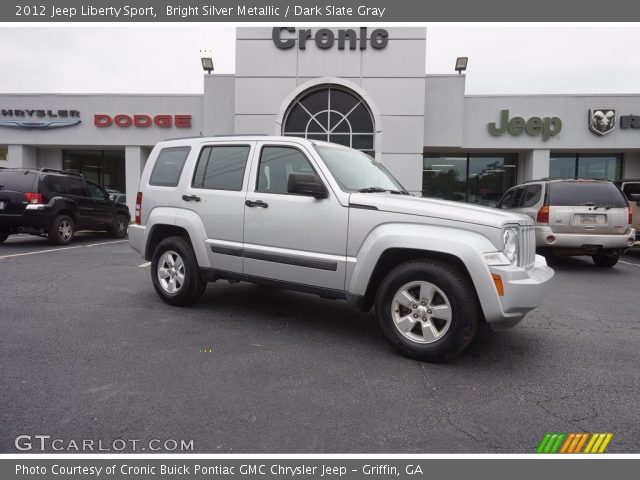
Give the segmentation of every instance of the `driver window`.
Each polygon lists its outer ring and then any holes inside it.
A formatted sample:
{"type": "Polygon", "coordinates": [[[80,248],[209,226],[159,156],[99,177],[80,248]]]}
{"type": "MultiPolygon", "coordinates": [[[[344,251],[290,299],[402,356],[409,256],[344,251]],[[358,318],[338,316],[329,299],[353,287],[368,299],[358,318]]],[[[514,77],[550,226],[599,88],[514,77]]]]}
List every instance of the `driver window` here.
{"type": "Polygon", "coordinates": [[[90,198],[96,199],[99,200],[105,200],[106,198],[104,193],[101,188],[96,185],[91,183],[87,183],[87,190],[90,198]]]}
{"type": "Polygon", "coordinates": [[[285,147],[265,146],[261,152],[256,191],[264,193],[288,194],[288,177],[292,172],[315,174],[314,170],[306,156],[300,150],[290,147],[285,147]]]}

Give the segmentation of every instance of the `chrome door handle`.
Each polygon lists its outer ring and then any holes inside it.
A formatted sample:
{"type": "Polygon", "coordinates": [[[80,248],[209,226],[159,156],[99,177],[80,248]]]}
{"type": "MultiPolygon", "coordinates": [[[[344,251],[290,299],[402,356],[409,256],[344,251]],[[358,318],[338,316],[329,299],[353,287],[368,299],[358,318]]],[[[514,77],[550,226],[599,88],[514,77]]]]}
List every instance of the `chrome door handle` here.
{"type": "Polygon", "coordinates": [[[255,201],[247,200],[246,199],[245,204],[246,206],[251,207],[256,207],[267,208],[268,206],[269,205],[265,202],[260,200],[255,201]]]}

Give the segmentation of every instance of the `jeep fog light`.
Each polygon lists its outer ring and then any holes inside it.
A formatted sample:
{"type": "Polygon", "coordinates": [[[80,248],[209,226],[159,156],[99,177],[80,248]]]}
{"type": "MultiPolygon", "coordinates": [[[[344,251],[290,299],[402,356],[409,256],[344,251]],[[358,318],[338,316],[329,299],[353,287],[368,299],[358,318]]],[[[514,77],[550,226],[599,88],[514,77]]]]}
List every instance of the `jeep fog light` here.
{"type": "Polygon", "coordinates": [[[511,264],[511,263],[507,258],[503,252],[491,252],[485,253],[483,255],[485,262],[488,266],[507,266],[511,264]]]}

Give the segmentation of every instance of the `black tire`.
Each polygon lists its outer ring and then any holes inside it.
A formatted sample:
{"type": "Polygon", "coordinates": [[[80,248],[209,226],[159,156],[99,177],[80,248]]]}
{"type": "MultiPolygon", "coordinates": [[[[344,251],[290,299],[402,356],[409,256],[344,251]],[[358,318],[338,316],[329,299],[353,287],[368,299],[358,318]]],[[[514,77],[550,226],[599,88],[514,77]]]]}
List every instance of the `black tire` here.
{"type": "MultiPolygon", "coordinates": [[[[202,295],[206,288],[207,283],[201,276],[196,256],[191,245],[187,239],[183,237],[170,237],[161,241],[156,248],[153,254],[150,271],[154,288],[156,292],[165,303],[175,306],[187,306],[196,302],[202,295]],[[170,292],[162,285],[158,274],[159,264],[165,253],[169,254],[171,252],[177,254],[182,261],[183,269],[176,272],[182,272],[183,282],[175,292],[170,292]]],[[[176,280],[175,286],[179,280],[176,280]]]]}
{"type": "MultiPolygon", "coordinates": [[[[426,259],[421,259],[401,264],[386,275],[378,289],[375,312],[381,328],[388,342],[403,355],[420,361],[445,361],[454,357],[467,347],[474,337],[481,317],[481,309],[475,293],[475,288],[466,276],[453,267],[442,262],[426,259]],[[425,301],[426,306],[417,305],[423,314],[435,312],[437,306],[450,306],[450,319],[447,327],[440,330],[442,336],[429,339],[430,343],[419,343],[423,325],[436,324],[431,322],[444,322],[440,319],[426,317],[427,321],[421,323],[420,316],[409,331],[402,334],[393,317],[396,313],[400,317],[411,319],[415,315],[407,308],[410,314],[405,316],[406,311],[393,310],[394,296],[403,288],[415,282],[427,282],[435,286],[438,291],[429,301],[425,301]],[[417,337],[415,341],[406,335],[417,337]],[[431,305],[436,307],[432,312],[431,305]],[[445,303],[436,305],[440,301],[445,303]]],[[[428,342],[426,334],[421,340],[428,342]]],[[[397,306],[400,310],[405,307],[397,306]]]]}
{"type": "Polygon", "coordinates": [[[122,214],[117,214],[114,219],[114,221],[110,231],[111,235],[115,238],[122,238],[127,235],[128,225],[128,219],[126,215],[122,214]]]}
{"type": "Polygon", "coordinates": [[[610,268],[614,266],[618,261],[620,257],[619,255],[615,254],[610,255],[606,254],[596,254],[592,256],[593,263],[598,267],[603,268],[610,268]]]}
{"type": "Polygon", "coordinates": [[[2,232],[1,234],[0,232],[0,243],[2,243],[8,239],[9,235],[10,234],[2,232]]]}
{"type": "Polygon", "coordinates": [[[57,215],[54,219],[48,233],[49,240],[52,244],[59,245],[66,245],[72,242],[75,235],[75,224],[72,218],[66,215],[57,215]]]}

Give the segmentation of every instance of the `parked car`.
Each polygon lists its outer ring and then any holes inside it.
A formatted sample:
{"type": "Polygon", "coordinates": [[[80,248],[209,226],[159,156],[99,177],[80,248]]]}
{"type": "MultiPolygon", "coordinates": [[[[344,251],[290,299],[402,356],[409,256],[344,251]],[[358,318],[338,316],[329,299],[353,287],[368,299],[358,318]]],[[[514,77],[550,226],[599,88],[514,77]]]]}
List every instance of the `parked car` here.
{"type": "Polygon", "coordinates": [[[375,306],[375,314],[389,343],[405,355],[422,360],[437,360],[452,357],[464,349],[474,337],[478,323],[485,320],[495,329],[507,328],[519,322],[529,311],[541,304],[546,284],[554,276],[543,257],[535,255],[533,222],[527,217],[489,208],[412,196],[381,164],[361,152],[329,143],[290,137],[235,136],[171,140],[156,144],[144,169],[136,201],[135,222],[129,230],[130,245],[151,263],[151,281],[159,297],[169,305],[186,306],[200,298],[208,282],[224,279],[273,285],[349,301],[366,312],[375,306]]]}
{"type": "Polygon", "coordinates": [[[524,214],[535,220],[535,234],[537,247],[552,255],[578,256],[583,255],[591,256],[597,267],[612,267],[618,262],[620,255],[634,244],[636,232],[632,226],[632,212],[627,200],[618,187],[610,181],[586,179],[542,179],[515,186],[506,192],[498,204],[497,208],[524,214]]]}
{"type": "Polygon", "coordinates": [[[110,232],[116,239],[126,236],[131,214],[126,204],[112,201],[103,188],[79,174],[50,169],[1,169],[0,174],[0,242],[4,242],[10,234],[23,233],[38,235],[47,235],[52,243],[61,245],[70,243],[78,230],[104,230],[110,232]]]}
{"type": "Polygon", "coordinates": [[[628,179],[619,181],[614,183],[621,189],[628,199],[630,207],[632,210],[633,224],[631,225],[635,228],[636,234],[636,241],[640,241],[640,179],[628,179]]]}

